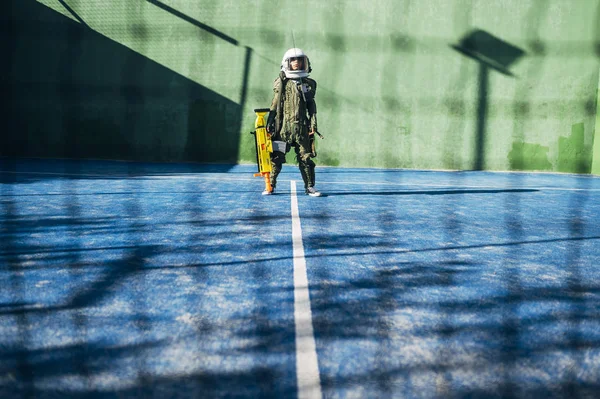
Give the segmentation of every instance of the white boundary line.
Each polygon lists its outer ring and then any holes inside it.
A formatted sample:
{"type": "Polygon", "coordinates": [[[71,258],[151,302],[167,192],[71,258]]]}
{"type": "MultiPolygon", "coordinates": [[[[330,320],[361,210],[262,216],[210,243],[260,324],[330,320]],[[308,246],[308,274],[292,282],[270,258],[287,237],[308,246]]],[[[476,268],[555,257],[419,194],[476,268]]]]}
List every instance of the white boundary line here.
{"type": "MultiPolygon", "coordinates": [[[[326,184],[355,185],[389,186],[402,187],[407,192],[423,187],[442,189],[448,188],[457,190],[464,189],[485,189],[508,190],[526,190],[569,191],[580,191],[595,192],[600,191],[600,188],[579,188],[559,187],[537,186],[507,186],[473,185],[436,184],[403,182],[372,182],[350,181],[328,181],[320,180],[320,183],[326,184]]],[[[15,174],[44,175],[64,177],[93,177],[111,179],[116,179],[123,178],[128,179],[143,178],[166,179],[174,178],[187,179],[197,179],[227,181],[258,181],[250,177],[223,177],[221,172],[199,172],[164,174],[131,174],[133,175],[121,174],[110,175],[90,174],[62,173],[56,172],[28,172],[6,171],[0,171],[0,174],[15,174]]]]}
{"type": "Polygon", "coordinates": [[[298,393],[298,399],[311,398],[322,398],[321,386],[313,327],[305,256],[303,247],[301,226],[298,208],[298,202],[296,192],[296,181],[291,180],[291,203],[294,277],[294,309],[296,356],[296,369],[298,393]]]}

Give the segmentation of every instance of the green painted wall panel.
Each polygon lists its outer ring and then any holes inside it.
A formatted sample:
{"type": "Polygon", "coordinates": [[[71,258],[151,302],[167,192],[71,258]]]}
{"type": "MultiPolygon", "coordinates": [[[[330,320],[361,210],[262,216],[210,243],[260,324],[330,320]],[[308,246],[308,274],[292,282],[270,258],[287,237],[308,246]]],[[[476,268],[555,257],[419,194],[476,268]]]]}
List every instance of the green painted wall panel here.
{"type": "Polygon", "coordinates": [[[512,148],[508,155],[510,162],[510,170],[529,170],[546,171],[551,170],[552,166],[548,159],[548,154],[549,148],[535,144],[519,142],[518,141],[513,143],[512,148]]]}
{"type": "MultiPolygon", "coordinates": [[[[74,18],[67,18],[49,8],[33,2],[23,2],[13,8],[15,25],[11,28],[16,39],[13,43],[11,77],[8,90],[12,95],[10,128],[3,134],[0,154],[7,155],[47,157],[93,158],[159,161],[224,161],[235,162],[238,158],[239,133],[241,125],[241,105],[138,52],[90,28],[78,12],[74,18]]],[[[145,31],[138,26],[133,28],[136,34],[145,31]]]]}
{"type": "Polygon", "coordinates": [[[561,172],[578,173],[590,173],[591,169],[591,146],[586,146],[584,140],[585,136],[584,127],[584,123],[579,123],[572,126],[571,136],[567,137],[559,137],[559,157],[557,165],[557,169],[561,172]]]}
{"type": "MultiPolygon", "coordinates": [[[[598,89],[596,101],[596,114],[595,131],[595,135],[593,143],[593,147],[592,162],[591,173],[594,174],[600,175],[600,73],[599,71],[598,82],[598,89]]],[[[597,44],[599,53],[600,53],[600,40],[597,44]]]]}
{"type": "MultiPolygon", "coordinates": [[[[13,21],[14,39],[3,37],[14,50],[11,88],[18,93],[23,86],[35,87],[35,94],[16,94],[15,115],[29,115],[26,141],[18,145],[4,138],[25,153],[43,154],[47,145],[66,148],[65,141],[78,142],[71,155],[92,156],[85,148],[104,148],[102,156],[110,156],[110,143],[123,136],[116,151],[122,156],[163,160],[230,161],[255,162],[253,140],[254,108],[268,106],[282,53],[294,44],[308,52],[314,69],[312,75],[319,83],[317,95],[319,126],[327,138],[319,143],[318,163],[327,165],[451,169],[598,171],[598,139],[593,150],[597,113],[600,0],[432,0],[420,2],[407,0],[341,1],[255,1],[220,0],[191,2],[186,0],[42,0],[19,2],[13,21]],[[497,41],[479,43],[486,57],[470,57],[452,47],[474,32],[481,32],[497,41]],[[505,62],[507,47],[522,50],[524,55],[507,65],[508,74],[489,67],[496,61],[505,62]],[[34,28],[40,21],[58,33],[49,35],[34,28]],[[44,64],[30,62],[38,51],[44,53],[44,64]],[[95,131],[87,136],[69,139],[78,131],[95,131]],[[62,86],[84,88],[66,95],[62,86]],[[49,109],[36,105],[45,102],[55,105],[49,109]],[[53,55],[45,47],[58,49],[53,55]]],[[[11,120],[16,129],[24,129],[24,116],[11,120]]]]}

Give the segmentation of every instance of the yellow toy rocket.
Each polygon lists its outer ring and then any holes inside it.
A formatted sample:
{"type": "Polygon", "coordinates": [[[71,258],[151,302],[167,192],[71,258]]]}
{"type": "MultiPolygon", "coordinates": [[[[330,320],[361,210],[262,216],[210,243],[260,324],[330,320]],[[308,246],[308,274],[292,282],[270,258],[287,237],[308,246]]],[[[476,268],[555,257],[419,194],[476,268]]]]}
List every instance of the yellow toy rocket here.
{"type": "Polygon", "coordinates": [[[270,178],[270,174],[272,169],[271,164],[271,154],[273,151],[271,137],[266,128],[266,121],[265,116],[270,112],[270,108],[253,109],[256,114],[255,128],[256,130],[250,133],[255,135],[256,153],[257,157],[258,173],[253,174],[255,177],[262,176],[265,181],[265,191],[270,193],[272,189],[270,178]]]}

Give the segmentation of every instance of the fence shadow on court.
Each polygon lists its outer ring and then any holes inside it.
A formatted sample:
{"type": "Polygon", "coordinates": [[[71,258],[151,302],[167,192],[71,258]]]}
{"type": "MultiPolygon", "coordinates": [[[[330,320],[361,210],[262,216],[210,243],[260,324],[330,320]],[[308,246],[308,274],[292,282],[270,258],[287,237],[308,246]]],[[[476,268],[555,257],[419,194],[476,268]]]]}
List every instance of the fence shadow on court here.
{"type": "MultiPolygon", "coordinates": [[[[227,392],[255,397],[295,395],[292,362],[286,361],[292,369],[268,366],[268,359],[275,355],[292,356],[294,350],[293,327],[288,318],[292,303],[285,308],[270,294],[257,289],[253,299],[256,305],[247,323],[232,326],[202,318],[196,307],[211,306],[204,296],[213,287],[198,288],[197,299],[189,310],[192,333],[183,334],[172,329],[181,324],[168,314],[180,292],[160,282],[183,270],[193,286],[206,287],[211,277],[207,270],[211,266],[228,266],[218,257],[242,251],[230,230],[231,220],[215,217],[210,207],[213,202],[204,198],[193,179],[181,182],[188,197],[183,217],[157,222],[146,213],[150,196],[142,189],[149,181],[143,178],[144,167],[133,163],[119,165],[119,180],[90,175],[81,180],[76,177],[90,166],[72,159],[64,164],[61,173],[32,176],[15,173],[2,173],[0,184],[0,280],[4,288],[0,308],[2,351],[0,355],[0,396],[15,398],[40,398],[65,395],[72,398],[137,397],[155,396],[174,397],[220,396],[227,392]],[[255,342],[248,350],[265,360],[252,367],[222,369],[204,367],[203,356],[225,359],[236,352],[204,344],[229,332],[236,339],[255,342]],[[194,365],[187,373],[167,373],[161,352],[182,349],[178,362],[187,362],[194,365]],[[155,259],[189,255],[195,253],[214,258],[215,262],[193,263],[157,266],[155,259]],[[177,238],[182,242],[162,243],[147,238],[160,227],[194,232],[177,238]],[[33,196],[28,199],[18,193],[32,183],[50,186],[57,196],[33,196]],[[116,192],[125,192],[124,196],[112,196],[106,188],[91,201],[86,188],[106,186],[116,192]],[[97,207],[103,194],[108,198],[101,216],[90,215],[90,206],[97,207]],[[216,238],[231,242],[227,247],[210,247],[202,244],[216,238]]],[[[244,219],[244,226],[260,227],[277,220],[264,209],[244,219]]],[[[252,277],[258,286],[269,277],[269,270],[259,264],[252,268],[252,277]]],[[[3,172],[17,171],[16,161],[4,160],[3,172]]],[[[251,260],[243,259],[238,264],[251,264],[251,260]]]]}

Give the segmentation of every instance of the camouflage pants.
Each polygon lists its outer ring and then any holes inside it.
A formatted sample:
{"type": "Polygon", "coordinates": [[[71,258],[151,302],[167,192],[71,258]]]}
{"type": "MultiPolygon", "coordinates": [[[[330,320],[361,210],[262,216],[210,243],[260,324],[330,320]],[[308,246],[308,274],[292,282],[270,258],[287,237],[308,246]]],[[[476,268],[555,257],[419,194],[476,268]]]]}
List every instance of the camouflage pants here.
{"type": "MultiPolygon", "coordinates": [[[[290,146],[294,148],[300,172],[304,183],[305,189],[315,185],[315,164],[311,158],[311,145],[307,126],[297,123],[285,122],[280,134],[280,140],[287,142],[290,146]]],[[[274,188],[276,185],[277,178],[282,168],[282,164],[285,163],[285,154],[274,152],[271,158],[272,167],[271,178],[271,183],[274,188]]]]}

